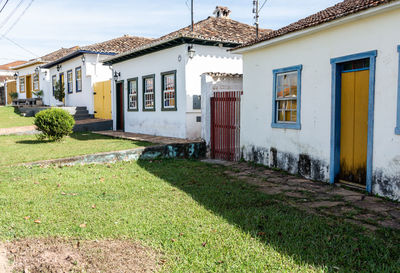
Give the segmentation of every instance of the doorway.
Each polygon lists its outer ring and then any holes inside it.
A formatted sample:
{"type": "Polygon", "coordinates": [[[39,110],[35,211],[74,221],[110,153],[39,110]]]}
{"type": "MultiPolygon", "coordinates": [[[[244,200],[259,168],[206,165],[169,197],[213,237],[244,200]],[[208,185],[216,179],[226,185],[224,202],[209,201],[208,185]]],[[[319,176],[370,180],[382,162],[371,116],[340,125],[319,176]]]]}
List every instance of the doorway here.
{"type": "Polygon", "coordinates": [[[124,94],[123,90],[124,82],[122,81],[116,83],[116,129],[119,130],[124,131],[124,94]]]}
{"type": "Polygon", "coordinates": [[[28,98],[32,98],[32,80],[31,75],[27,75],[26,78],[26,96],[27,100],[28,98]]]}
{"type": "Polygon", "coordinates": [[[332,106],[331,139],[331,153],[330,182],[334,183],[339,181],[355,183],[364,186],[368,192],[371,192],[372,186],[372,166],[373,144],[373,124],[375,75],[375,64],[377,51],[363,53],[332,59],[332,106]]]}

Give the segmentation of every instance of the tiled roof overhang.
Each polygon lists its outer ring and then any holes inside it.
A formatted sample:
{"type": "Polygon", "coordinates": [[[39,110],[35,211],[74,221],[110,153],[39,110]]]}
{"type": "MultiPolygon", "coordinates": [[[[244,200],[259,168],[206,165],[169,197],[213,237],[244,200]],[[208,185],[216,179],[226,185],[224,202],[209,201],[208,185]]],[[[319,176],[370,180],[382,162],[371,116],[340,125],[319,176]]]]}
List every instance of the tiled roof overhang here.
{"type": "Polygon", "coordinates": [[[42,66],[42,68],[47,68],[47,69],[74,58],[84,54],[91,54],[110,55],[116,55],[116,53],[112,52],[103,52],[84,50],[78,50],[74,52],[57,60],[53,62],[48,63],[42,66]]]}
{"type": "Polygon", "coordinates": [[[241,43],[233,41],[223,41],[207,39],[203,39],[195,37],[189,37],[183,36],[181,37],[175,37],[167,40],[163,40],[158,43],[151,43],[135,49],[115,56],[108,59],[103,62],[104,65],[110,65],[128,60],[159,51],[177,46],[183,44],[194,44],[212,46],[216,46],[221,45],[224,47],[232,48],[237,46],[241,44],[241,43]]]}

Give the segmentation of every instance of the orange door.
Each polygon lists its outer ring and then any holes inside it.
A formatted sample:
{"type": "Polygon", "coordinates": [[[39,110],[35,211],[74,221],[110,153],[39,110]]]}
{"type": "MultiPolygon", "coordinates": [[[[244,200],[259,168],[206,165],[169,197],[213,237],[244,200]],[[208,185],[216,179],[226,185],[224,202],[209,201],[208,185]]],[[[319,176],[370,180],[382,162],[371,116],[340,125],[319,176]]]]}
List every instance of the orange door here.
{"type": "Polygon", "coordinates": [[[26,90],[26,98],[32,98],[32,80],[31,75],[27,75],[29,76],[26,76],[26,84],[25,82],[26,90]]]}

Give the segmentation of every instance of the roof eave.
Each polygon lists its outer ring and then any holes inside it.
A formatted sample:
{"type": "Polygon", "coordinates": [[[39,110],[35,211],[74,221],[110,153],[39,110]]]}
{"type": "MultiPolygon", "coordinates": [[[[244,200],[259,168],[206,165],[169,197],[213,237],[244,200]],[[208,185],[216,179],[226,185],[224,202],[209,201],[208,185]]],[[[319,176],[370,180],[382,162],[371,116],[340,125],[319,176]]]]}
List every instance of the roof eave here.
{"type": "Polygon", "coordinates": [[[316,26],[293,32],[264,41],[261,41],[255,44],[247,46],[236,48],[238,49],[232,49],[231,52],[237,54],[241,54],[260,49],[268,47],[285,42],[303,37],[314,33],[347,23],[367,17],[371,16],[396,8],[400,8],[400,1],[395,2],[368,9],[363,11],[324,23],[316,26]]]}
{"type": "Polygon", "coordinates": [[[207,39],[194,38],[194,37],[179,36],[172,39],[165,40],[161,43],[156,43],[147,47],[145,46],[141,47],[136,50],[121,54],[114,57],[108,59],[103,62],[104,65],[110,65],[128,60],[152,53],[184,44],[194,44],[214,46],[221,44],[225,47],[229,47],[231,48],[240,45],[240,42],[228,41],[223,41],[207,39]]]}
{"type": "Polygon", "coordinates": [[[85,50],[78,50],[65,56],[57,60],[46,64],[42,66],[42,68],[46,68],[48,69],[59,64],[67,61],[84,54],[91,54],[110,55],[116,55],[116,53],[112,52],[104,52],[85,50]]]}
{"type": "Polygon", "coordinates": [[[42,64],[46,62],[39,60],[41,59],[35,59],[34,61],[28,62],[17,66],[11,67],[9,68],[12,70],[17,70],[31,66],[35,65],[36,64],[42,64]]]}

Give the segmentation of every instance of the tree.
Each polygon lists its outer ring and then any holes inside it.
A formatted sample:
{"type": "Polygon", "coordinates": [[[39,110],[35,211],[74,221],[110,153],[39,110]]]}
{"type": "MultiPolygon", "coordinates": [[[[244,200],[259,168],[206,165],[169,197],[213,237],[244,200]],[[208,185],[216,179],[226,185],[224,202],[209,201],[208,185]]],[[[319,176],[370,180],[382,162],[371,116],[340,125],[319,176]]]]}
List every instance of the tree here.
{"type": "Polygon", "coordinates": [[[55,85],[54,92],[54,97],[59,101],[63,101],[65,97],[65,89],[63,84],[60,84],[59,80],[55,85]]]}

